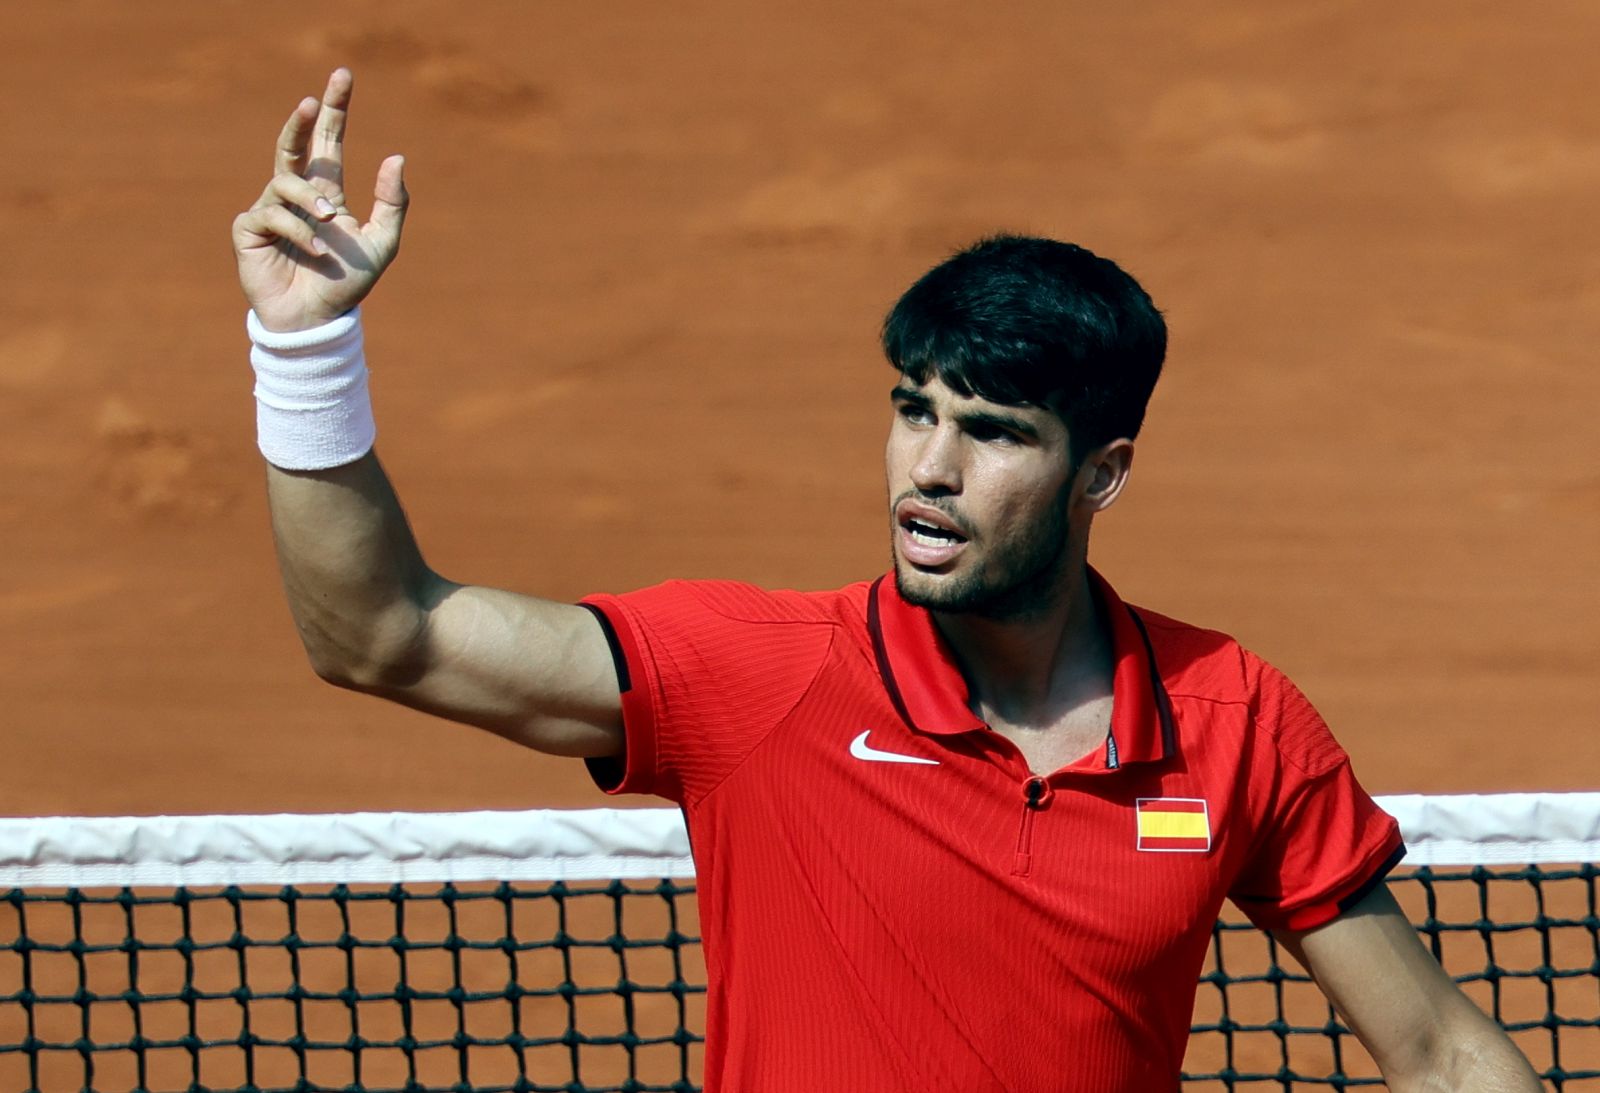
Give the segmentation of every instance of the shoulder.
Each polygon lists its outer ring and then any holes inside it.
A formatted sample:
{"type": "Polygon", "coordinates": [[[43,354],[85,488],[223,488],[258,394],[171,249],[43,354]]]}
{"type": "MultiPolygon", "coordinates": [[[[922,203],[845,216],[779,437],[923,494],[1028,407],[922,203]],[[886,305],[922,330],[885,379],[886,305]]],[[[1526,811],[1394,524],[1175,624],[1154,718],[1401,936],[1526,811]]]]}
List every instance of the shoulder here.
{"type": "Polygon", "coordinates": [[[1150,642],[1151,653],[1169,695],[1224,704],[1249,704],[1259,680],[1259,668],[1264,662],[1243,648],[1233,637],[1220,631],[1190,624],[1142,607],[1129,605],[1150,642]]]}
{"type": "Polygon", "coordinates": [[[712,617],[732,623],[842,625],[865,617],[868,582],[861,582],[833,590],[810,592],[768,589],[742,582],[719,580],[674,580],[630,592],[586,597],[586,602],[619,604],[634,612],[649,614],[692,614],[712,617]]]}
{"type": "Polygon", "coordinates": [[[1324,773],[1345,760],[1346,755],[1309,699],[1284,673],[1226,633],[1190,624],[1140,607],[1132,608],[1149,636],[1156,665],[1171,699],[1239,709],[1251,729],[1269,738],[1284,759],[1308,775],[1324,773]]]}

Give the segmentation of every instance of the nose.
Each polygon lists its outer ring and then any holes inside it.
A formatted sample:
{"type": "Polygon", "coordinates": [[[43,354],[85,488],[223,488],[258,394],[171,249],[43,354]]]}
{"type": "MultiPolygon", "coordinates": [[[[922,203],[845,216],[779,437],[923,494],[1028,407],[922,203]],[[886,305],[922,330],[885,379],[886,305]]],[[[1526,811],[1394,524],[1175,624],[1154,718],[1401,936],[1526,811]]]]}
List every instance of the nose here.
{"type": "Polygon", "coordinates": [[[959,439],[954,430],[942,425],[925,433],[910,470],[911,483],[924,494],[960,493],[962,476],[959,439]]]}

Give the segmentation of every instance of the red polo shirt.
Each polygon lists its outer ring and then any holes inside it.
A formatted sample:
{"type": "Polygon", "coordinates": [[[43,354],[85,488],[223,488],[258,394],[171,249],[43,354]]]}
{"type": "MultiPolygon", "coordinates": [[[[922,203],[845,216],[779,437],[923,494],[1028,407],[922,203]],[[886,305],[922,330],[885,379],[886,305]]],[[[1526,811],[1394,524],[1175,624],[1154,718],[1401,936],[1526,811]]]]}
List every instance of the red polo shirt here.
{"type": "Polygon", "coordinates": [[[681,582],[585,601],[602,618],[617,657],[627,732],[626,762],[593,764],[608,791],[656,793],[683,806],[695,856],[709,974],[706,1093],[814,1093],[818,1090],[962,1093],[1145,1093],[1177,1089],[1196,987],[1212,924],[1226,896],[1264,928],[1304,929],[1326,922],[1377,883],[1403,852],[1396,825],[1363,791],[1323,721],[1287,679],[1227,637],[1124,605],[1097,575],[1092,583],[1112,631],[1116,668],[1111,733],[1096,751],[1043,778],[1033,776],[1017,749],[968,710],[966,686],[927,612],[901,600],[892,577],[824,593],[771,592],[727,582],[681,582]]]}

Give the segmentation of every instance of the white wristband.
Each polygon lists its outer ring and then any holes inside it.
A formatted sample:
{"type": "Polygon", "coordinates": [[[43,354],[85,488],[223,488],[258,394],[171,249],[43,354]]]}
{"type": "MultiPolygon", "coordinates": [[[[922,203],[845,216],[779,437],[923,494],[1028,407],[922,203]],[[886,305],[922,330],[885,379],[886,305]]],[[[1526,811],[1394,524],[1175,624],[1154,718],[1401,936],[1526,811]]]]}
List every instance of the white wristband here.
{"type": "Polygon", "coordinates": [[[252,309],[247,316],[247,328],[253,347],[249,356],[256,375],[258,445],[263,456],[275,466],[293,470],[325,469],[354,462],[373,448],[375,428],[369,394],[359,310],[355,309],[317,328],[291,332],[267,331],[252,309]]]}

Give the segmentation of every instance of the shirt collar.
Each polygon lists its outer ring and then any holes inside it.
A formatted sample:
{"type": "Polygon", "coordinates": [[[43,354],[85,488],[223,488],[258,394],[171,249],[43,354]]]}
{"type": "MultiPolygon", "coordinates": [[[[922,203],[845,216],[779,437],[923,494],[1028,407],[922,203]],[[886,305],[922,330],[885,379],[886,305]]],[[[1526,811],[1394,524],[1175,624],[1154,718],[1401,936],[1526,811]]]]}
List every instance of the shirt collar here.
{"type": "MultiPolygon", "coordinates": [[[[949,648],[939,634],[929,611],[904,601],[892,573],[876,579],[868,594],[868,625],[879,670],[892,702],[906,723],[919,732],[942,735],[984,730],[988,728],[969,708],[969,690],[949,648]]],[[[1176,751],[1176,732],[1170,704],[1145,626],[1134,609],[1124,604],[1106,581],[1091,566],[1088,579],[1111,630],[1114,664],[1112,725],[1097,765],[1110,770],[1128,762],[1152,761],[1168,757],[1176,751]]]]}

